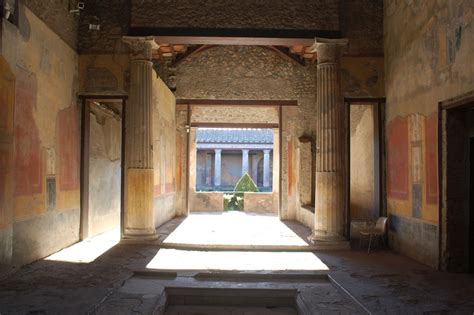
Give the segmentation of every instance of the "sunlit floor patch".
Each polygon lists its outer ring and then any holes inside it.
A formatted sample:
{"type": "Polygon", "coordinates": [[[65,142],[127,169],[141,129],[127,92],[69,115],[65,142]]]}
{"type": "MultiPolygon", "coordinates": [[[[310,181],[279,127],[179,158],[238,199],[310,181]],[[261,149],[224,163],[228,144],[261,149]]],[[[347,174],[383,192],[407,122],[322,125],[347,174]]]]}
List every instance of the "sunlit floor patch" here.
{"type": "Polygon", "coordinates": [[[206,245],[270,245],[293,246],[308,246],[308,244],[293,231],[275,216],[249,214],[241,212],[229,212],[220,214],[190,214],[164,241],[164,243],[195,244],[206,245]]]}
{"type": "Polygon", "coordinates": [[[231,251],[190,251],[170,249],[160,249],[156,255],[147,266],[148,269],[185,270],[236,270],[240,271],[249,270],[266,270],[270,271],[303,270],[328,270],[328,267],[314,254],[310,252],[253,252],[231,251]]]}
{"type": "Polygon", "coordinates": [[[45,260],[79,263],[90,263],[114,246],[120,241],[120,235],[119,228],[114,229],[96,236],[77,243],[45,258],[45,260]]]}

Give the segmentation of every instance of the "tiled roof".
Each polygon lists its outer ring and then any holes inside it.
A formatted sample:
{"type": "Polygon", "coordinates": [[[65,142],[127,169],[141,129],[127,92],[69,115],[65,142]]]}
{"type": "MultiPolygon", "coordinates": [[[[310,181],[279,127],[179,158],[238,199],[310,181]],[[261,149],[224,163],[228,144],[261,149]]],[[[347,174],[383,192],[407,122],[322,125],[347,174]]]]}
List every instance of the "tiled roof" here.
{"type": "Polygon", "coordinates": [[[273,129],[263,129],[245,128],[241,129],[233,128],[197,128],[197,143],[231,143],[242,144],[246,143],[267,144],[273,144],[273,129]]]}

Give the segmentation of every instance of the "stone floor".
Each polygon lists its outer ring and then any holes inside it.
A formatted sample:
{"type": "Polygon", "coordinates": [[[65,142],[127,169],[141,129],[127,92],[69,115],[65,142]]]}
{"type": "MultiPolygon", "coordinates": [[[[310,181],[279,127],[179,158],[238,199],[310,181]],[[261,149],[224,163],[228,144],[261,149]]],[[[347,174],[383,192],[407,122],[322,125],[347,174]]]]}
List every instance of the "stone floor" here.
{"type": "MultiPolygon", "coordinates": [[[[387,250],[376,250],[369,255],[363,250],[347,250],[342,251],[318,251],[312,253],[315,263],[324,265],[328,270],[316,267],[306,272],[327,273],[335,282],[330,284],[308,284],[305,277],[298,277],[298,271],[289,264],[275,265],[266,272],[269,276],[265,279],[240,278],[241,271],[235,271],[235,265],[225,265],[233,259],[224,259],[222,263],[213,262],[211,267],[201,262],[216,260],[217,255],[228,255],[222,251],[208,251],[200,252],[201,269],[234,270],[231,274],[237,274],[237,278],[232,281],[224,280],[206,282],[185,270],[192,265],[194,254],[164,258],[170,264],[175,260],[187,260],[186,264],[165,283],[169,284],[211,287],[222,284],[245,287],[272,286],[282,271],[292,270],[296,277],[278,281],[283,287],[302,286],[325,288],[307,291],[306,300],[323,313],[351,313],[366,309],[372,313],[407,314],[421,313],[440,314],[449,313],[474,314],[474,275],[444,273],[435,271],[410,259],[387,250]],[[355,302],[362,304],[358,309],[355,302]],[[352,297],[350,302],[347,296],[352,297]]],[[[156,244],[131,244],[117,243],[117,233],[112,232],[71,247],[47,258],[26,266],[0,281],[0,314],[151,314],[156,311],[159,295],[151,293],[150,285],[155,291],[160,280],[149,276],[144,281],[138,272],[153,271],[155,267],[171,272],[171,265],[166,268],[150,265],[156,257],[160,249],[156,244]]],[[[258,265],[260,252],[241,251],[245,261],[254,259],[255,263],[252,267],[247,265],[242,269],[265,269],[258,265]]],[[[178,306],[169,307],[168,312],[188,314],[191,309],[178,306]]],[[[177,267],[183,261],[174,261],[177,267]]],[[[292,261],[300,258],[286,258],[292,261]]],[[[196,306],[196,312],[203,306],[196,306]]],[[[221,314],[219,309],[213,313],[221,314]]]]}

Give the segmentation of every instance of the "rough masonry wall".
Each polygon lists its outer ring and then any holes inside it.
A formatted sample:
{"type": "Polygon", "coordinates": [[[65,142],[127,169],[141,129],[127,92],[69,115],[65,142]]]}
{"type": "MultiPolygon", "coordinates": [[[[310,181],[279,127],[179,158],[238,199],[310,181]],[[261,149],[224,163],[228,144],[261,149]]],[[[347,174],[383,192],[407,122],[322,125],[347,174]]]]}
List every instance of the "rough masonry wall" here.
{"type": "Polygon", "coordinates": [[[120,222],[121,192],[121,119],[93,105],[91,109],[90,120],[89,175],[89,237],[96,235],[119,226],[120,222]]]}
{"type": "Polygon", "coordinates": [[[20,29],[3,19],[1,27],[1,59],[0,134],[0,271],[4,271],[12,267],[17,267],[48,255],[78,240],[79,224],[79,164],[80,142],[80,114],[76,105],[77,77],[77,54],[62,39],[28,9],[20,4],[20,29]]]}
{"type": "Polygon", "coordinates": [[[319,30],[339,30],[339,1],[335,0],[317,1],[295,0],[290,2],[283,0],[243,0],[239,1],[227,0],[207,0],[203,1],[183,0],[178,1],[164,0],[132,0],[131,27],[146,27],[169,28],[173,27],[184,28],[221,28],[274,29],[319,30]]]}
{"type": "MultiPolygon", "coordinates": [[[[227,99],[247,99],[298,100],[298,107],[282,107],[282,150],[281,161],[282,165],[281,180],[282,193],[281,217],[290,219],[296,217],[297,206],[297,171],[296,148],[299,137],[306,136],[315,140],[316,64],[300,65],[280,56],[273,52],[262,47],[250,46],[222,46],[212,48],[189,57],[177,66],[176,91],[176,98],[227,99]]],[[[342,59],[342,84],[345,95],[350,96],[383,96],[383,60],[379,58],[363,58],[350,57],[342,59]]],[[[179,115],[184,123],[185,113],[179,115]]],[[[238,115],[235,122],[243,122],[238,120],[238,115]]]]}
{"type": "Polygon", "coordinates": [[[391,216],[390,240],[394,248],[420,261],[432,266],[438,266],[438,218],[440,207],[438,201],[437,142],[438,144],[437,116],[438,102],[466,93],[474,89],[474,64],[471,59],[474,49],[474,29],[473,21],[474,3],[467,1],[387,1],[384,10],[384,31],[387,105],[386,114],[387,184],[388,211],[391,216]]]}
{"type": "MultiPolygon", "coordinates": [[[[22,2],[55,33],[73,49],[77,48],[78,29],[79,15],[68,12],[75,7],[77,1],[51,0],[46,1],[42,0],[23,0],[22,2]]],[[[25,33],[29,33],[31,31],[25,28],[25,33]]]]}
{"type": "Polygon", "coordinates": [[[157,227],[169,220],[173,218],[176,214],[175,201],[176,203],[176,143],[175,98],[172,93],[160,78],[156,76],[153,79],[153,145],[154,170],[154,194],[155,226],[157,227]]]}

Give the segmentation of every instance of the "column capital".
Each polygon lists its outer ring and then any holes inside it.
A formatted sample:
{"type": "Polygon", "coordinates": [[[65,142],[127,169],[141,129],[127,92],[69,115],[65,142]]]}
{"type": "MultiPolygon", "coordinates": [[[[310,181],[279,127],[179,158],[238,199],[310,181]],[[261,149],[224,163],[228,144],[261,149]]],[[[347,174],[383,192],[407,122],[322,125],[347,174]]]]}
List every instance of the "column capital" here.
{"type": "Polygon", "coordinates": [[[315,42],[310,48],[310,52],[317,52],[317,64],[330,63],[335,63],[339,57],[342,53],[344,48],[348,45],[348,38],[338,39],[315,38],[315,42]]]}
{"type": "Polygon", "coordinates": [[[263,150],[264,154],[268,154],[272,151],[269,149],[265,149],[263,150]]]}
{"type": "Polygon", "coordinates": [[[155,41],[153,36],[140,37],[136,36],[123,36],[122,41],[128,45],[131,51],[132,60],[146,60],[150,61],[152,58],[152,49],[158,49],[159,45],[155,41]]]}
{"type": "Polygon", "coordinates": [[[222,151],[222,149],[214,149],[215,153],[221,153],[222,151]]]}
{"type": "Polygon", "coordinates": [[[250,149],[242,149],[242,152],[247,152],[248,154],[249,150],[250,149]]]}

